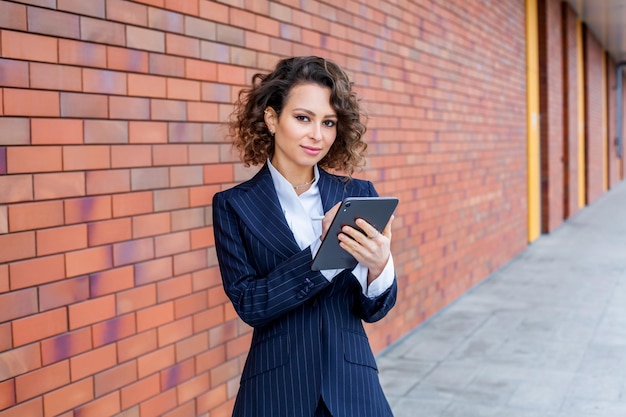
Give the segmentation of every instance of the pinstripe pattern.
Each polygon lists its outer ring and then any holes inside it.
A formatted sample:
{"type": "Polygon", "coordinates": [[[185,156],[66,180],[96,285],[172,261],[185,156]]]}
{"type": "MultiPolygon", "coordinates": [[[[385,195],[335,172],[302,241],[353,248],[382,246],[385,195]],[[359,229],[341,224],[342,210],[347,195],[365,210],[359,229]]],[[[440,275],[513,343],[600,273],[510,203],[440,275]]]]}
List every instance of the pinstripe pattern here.
{"type": "MultiPolygon", "coordinates": [[[[397,286],[395,279],[391,288],[375,299],[365,297],[357,280],[350,272],[344,271],[330,283],[318,272],[310,271],[311,255],[310,249],[300,250],[285,220],[267,166],[264,166],[254,178],[229,190],[216,194],[213,201],[213,219],[217,254],[225,290],[239,316],[254,328],[252,343],[242,376],[233,416],[242,417],[312,417],[321,395],[334,417],[384,417],[392,415],[379,383],[376,364],[361,321],[373,322],[383,318],[396,302],[397,286]]],[[[346,196],[377,196],[371,182],[356,180],[347,182],[320,170],[319,188],[325,212],[346,196]]]]}

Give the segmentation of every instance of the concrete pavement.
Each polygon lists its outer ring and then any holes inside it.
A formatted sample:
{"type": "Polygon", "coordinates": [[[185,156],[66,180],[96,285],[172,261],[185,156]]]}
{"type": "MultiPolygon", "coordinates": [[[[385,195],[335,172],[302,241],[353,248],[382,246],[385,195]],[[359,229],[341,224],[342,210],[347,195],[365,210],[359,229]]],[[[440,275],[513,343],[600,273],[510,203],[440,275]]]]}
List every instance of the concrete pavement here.
{"type": "Polygon", "coordinates": [[[591,204],[550,234],[542,236],[517,257],[403,339],[377,356],[382,384],[396,417],[626,417],[626,181],[622,183],[591,204]]]}

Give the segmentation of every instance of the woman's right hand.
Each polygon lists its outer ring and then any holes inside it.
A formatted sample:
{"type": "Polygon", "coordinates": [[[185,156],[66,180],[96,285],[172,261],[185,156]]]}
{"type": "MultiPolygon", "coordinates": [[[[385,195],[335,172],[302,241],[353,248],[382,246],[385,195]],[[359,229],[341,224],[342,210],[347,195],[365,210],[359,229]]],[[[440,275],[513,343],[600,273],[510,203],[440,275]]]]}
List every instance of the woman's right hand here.
{"type": "Polygon", "coordinates": [[[325,214],[323,219],[322,220],[322,229],[321,240],[325,240],[324,239],[337,212],[341,204],[341,201],[334,206],[327,212],[325,214]]]}

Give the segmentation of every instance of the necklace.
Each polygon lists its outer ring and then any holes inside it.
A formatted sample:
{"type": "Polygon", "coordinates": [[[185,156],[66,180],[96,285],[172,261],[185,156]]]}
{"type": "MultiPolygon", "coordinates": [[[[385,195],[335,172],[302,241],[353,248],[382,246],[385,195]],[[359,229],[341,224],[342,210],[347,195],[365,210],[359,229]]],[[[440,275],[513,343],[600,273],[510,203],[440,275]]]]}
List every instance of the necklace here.
{"type": "Polygon", "coordinates": [[[301,184],[293,186],[294,190],[298,190],[300,188],[308,186],[314,183],[315,179],[315,177],[314,176],[311,180],[301,184]]]}

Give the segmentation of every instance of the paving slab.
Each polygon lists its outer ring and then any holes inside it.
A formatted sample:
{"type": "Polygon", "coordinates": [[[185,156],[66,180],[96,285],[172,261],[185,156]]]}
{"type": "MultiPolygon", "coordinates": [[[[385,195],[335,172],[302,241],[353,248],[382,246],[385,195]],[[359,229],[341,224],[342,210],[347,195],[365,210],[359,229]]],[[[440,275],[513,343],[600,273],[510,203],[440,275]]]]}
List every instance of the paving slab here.
{"type": "Polygon", "coordinates": [[[591,205],[587,206],[552,233],[543,235],[527,247],[525,251],[377,357],[381,382],[396,417],[626,417],[626,182],[622,182],[591,205]]]}

